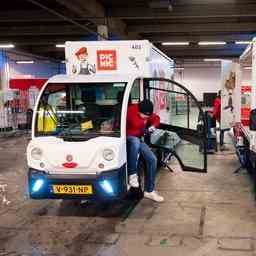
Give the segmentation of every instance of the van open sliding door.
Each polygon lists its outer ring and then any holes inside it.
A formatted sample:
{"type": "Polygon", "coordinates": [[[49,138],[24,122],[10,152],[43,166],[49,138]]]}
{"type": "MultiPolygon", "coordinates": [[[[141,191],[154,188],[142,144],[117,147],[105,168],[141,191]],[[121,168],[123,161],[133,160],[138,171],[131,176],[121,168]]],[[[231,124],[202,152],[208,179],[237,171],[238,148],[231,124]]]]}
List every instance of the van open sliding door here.
{"type": "Polygon", "coordinates": [[[207,172],[207,143],[206,120],[202,109],[199,103],[193,94],[181,84],[171,80],[159,78],[148,78],[144,80],[144,97],[151,100],[154,105],[154,110],[160,117],[161,123],[159,128],[151,137],[151,144],[168,149],[173,152],[180,164],[183,171],[200,172],[207,172]]]}

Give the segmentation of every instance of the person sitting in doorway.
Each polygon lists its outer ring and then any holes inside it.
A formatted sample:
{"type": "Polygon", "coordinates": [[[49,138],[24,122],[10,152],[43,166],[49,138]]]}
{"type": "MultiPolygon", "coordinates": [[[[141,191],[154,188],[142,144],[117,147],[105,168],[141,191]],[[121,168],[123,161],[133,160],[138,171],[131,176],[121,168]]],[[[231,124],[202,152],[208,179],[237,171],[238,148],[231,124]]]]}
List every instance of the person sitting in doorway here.
{"type": "Polygon", "coordinates": [[[137,169],[137,161],[139,153],[143,156],[146,162],[147,168],[147,174],[146,178],[147,180],[145,188],[144,197],[152,200],[158,202],[163,202],[164,198],[158,194],[155,190],[155,180],[157,164],[157,160],[155,155],[149,147],[145,142],[141,141],[141,138],[144,134],[147,127],[150,132],[152,132],[159,126],[160,122],[160,117],[153,112],[153,103],[149,100],[144,100],[137,104],[133,104],[129,105],[127,115],[127,141],[128,163],[128,167],[129,183],[131,187],[139,188],[139,185],[137,169]]]}

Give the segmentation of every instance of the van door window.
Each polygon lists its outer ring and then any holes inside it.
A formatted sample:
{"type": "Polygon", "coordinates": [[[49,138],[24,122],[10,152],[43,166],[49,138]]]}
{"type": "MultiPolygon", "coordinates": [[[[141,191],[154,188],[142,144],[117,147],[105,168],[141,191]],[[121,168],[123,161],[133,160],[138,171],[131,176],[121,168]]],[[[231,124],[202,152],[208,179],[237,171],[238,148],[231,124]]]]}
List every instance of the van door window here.
{"type": "Polygon", "coordinates": [[[193,95],[184,87],[173,81],[166,79],[159,79],[145,79],[145,95],[154,103],[154,112],[159,115],[161,124],[159,129],[151,137],[151,143],[156,145],[165,147],[175,152],[182,162],[183,170],[205,172],[207,167],[206,154],[206,144],[205,121],[203,115],[203,111],[193,95]]]}
{"type": "Polygon", "coordinates": [[[133,84],[130,94],[130,100],[131,102],[129,103],[138,103],[140,100],[140,79],[136,79],[133,84]]]}

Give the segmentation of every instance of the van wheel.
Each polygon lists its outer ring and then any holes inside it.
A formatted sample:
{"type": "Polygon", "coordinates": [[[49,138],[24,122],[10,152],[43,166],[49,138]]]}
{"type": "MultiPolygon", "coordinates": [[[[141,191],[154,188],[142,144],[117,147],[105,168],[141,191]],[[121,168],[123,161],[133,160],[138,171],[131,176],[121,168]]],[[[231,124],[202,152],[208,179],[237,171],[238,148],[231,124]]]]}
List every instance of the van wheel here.
{"type": "Polygon", "coordinates": [[[129,195],[129,199],[137,201],[142,199],[144,197],[145,181],[145,175],[146,165],[144,161],[140,158],[139,157],[138,168],[138,175],[139,187],[137,188],[131,187],[130,190],[129,195]]]}

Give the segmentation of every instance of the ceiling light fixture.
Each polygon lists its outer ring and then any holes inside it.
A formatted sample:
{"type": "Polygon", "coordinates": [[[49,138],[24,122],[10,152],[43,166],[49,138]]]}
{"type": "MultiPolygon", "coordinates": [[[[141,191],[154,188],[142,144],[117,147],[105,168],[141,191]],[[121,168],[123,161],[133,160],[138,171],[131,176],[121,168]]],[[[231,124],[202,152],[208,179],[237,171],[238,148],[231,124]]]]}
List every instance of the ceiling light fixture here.
{"type": "Polygon", "coordinates": [[[164,46],[182,46],[183,44],[183,46],[191,44],[188,42],[162,42],[161,44],[164,46]]]}
{"type": "Polygon", "coordinates": [[[151,0],[149,3],[149,7],[152,9],[168,9],[168,11],[172,12],[173,10],[172,0],[151,0]]]}
{"type": "Polygon", "coordinates": [[[16,47],[12,44],[0,44],[0,48],[13,48],[16,47]]]}
{"type": "Polygon", "coordinates": [[[203,45],[201,46],[206,45],[225,45],[226,43],[227,42],[218,41],[214,42],[202,41],[203,42],[199,42],[198,45],[203,45]]]}
{"type": "Polygon", "coordinates": [[[245,45],[250,44],[253,42],[251,41],[236,41],[235,44],[241,45],[245,45]]]}
{"type": "Polygon", "coordinates": [[[56,47],[59,48],[65,48],[65,44],[56,44],[56,47]]]}
{"type": "Polygon", "coordinates": [[[220,62],[221,60],[222,59],[217,59],[211,58],[213,59],[209,58],[210,59],[207,58],[203,60],[206,62],[220,62]]]}
{"type": "Polygon", "coordinates": [[[35,62],[32,60],[23,60],[19,61],[16,61],[16,64],[32,64],[35,62]]]}

